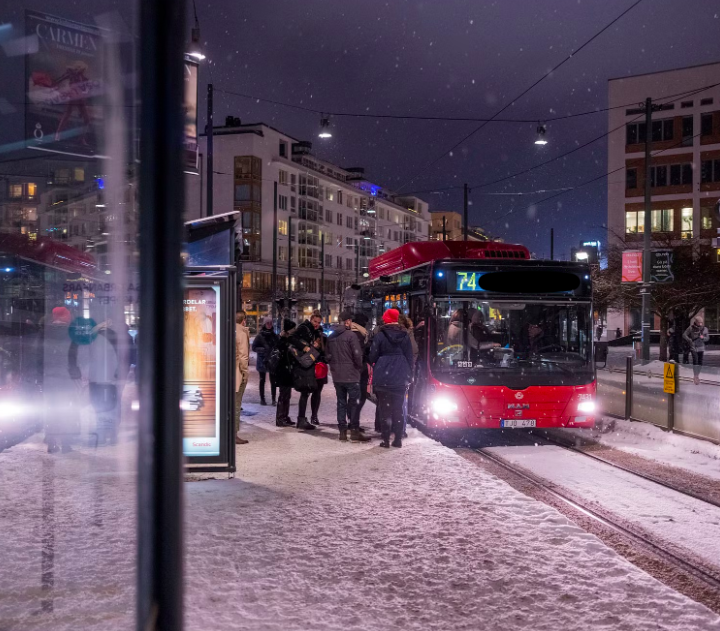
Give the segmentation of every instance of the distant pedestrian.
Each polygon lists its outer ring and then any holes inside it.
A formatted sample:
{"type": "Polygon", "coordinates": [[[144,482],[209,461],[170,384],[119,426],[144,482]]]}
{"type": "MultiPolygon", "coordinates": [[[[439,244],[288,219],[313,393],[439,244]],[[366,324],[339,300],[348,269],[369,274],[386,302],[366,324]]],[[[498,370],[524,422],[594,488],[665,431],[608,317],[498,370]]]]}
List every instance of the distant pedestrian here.
{"type": "Polygon", "coordinates": [[[249,441],[242,439],[239,435],[240,416],[243,396],[249,379],[249,356],[250,348],[249,329],[244,325],[246,318],[246,313],[242,310],[237,312],[236,317],[236,403],[235,426],[235,444],[247,444],[249,441]]]}
{"type": "MultiPolygon", "coordinates": [[[[265,365],[265,361],[268,357],[279,341],[279,337],[273,329],[273,322],[271,317],[266,317],[263,321],[263,326],[253,340],[252,349],[257,355],[256,368],[259,374],[259,389],[261,405],[267,405],[265,394],[265,388],[267,369],[265,365]]],[[[276,383],[274,375],[270,372],[271,405],[276,405],[276,383]]]]}
{"type": "Polygon", "coordinates": [[[360,398],[360,378],[363,365],[363,348],[355,333],[351,330],[353,313],[348,311],[340,313],[339,321],[328,341],[327,357],[332,373],[334,385],[337,397],[337,418],[340,441],[347,441],[348,417],[350,421],[350,440],[357,442],[368,442],[371,437],[366,437],[359,431],[359,416],[356,411],[360,398]]]}
{"type": "MultiPolygon", "coordinates": [[[[697,385],[699,382],[699,370],[703,363],[706,342],[709,342],[709,331],[700,318],[695,318],[692,324],[687,328],[683,334],[683,338],[685,341],[688,352],[692,354],[693,360],[693,366],[698,366],[694,371],[694,380],[697,385]]],[[[683,359],[688,357],[686,352],[683,359]]]]}
{"type": "Polygon", "coordinates": [[[399,311],[395,309],[387,309],[383,315],[384,324],[374,334],[369,360],[373,367],[373,389],[378,398],[379,416],[383,440],[380,446],[386,448],[390,446],[390,433],[394,434],[393,447],[402,447],[403,415],[403,402],[406,390],[412,379],[412,369],[413,361],[412,346],[409,334],[398,323],[399,311]]]}
{"type": "Polygon", "coordinates": [[[296,424],[291,420],[289,413],[293,384],[293,378],[292,371],[293,361],[289,354],[289,345],[290,335],[295,331],[295,324],[292,320],[286,319],[283,322],[283,329],[279,337],[276,351],[279,356],[279,361],[274,372],[276,383],[279,390],[276,413],[276,426],[282,427],[293,426],[296,424]]]}
{"type": "Polygon", "coordinates": [[[622,332],[620,328],[621,327],[617,327],[615,333],[615,338],[618,339],[621,337],[622,337],[622,332]]]}

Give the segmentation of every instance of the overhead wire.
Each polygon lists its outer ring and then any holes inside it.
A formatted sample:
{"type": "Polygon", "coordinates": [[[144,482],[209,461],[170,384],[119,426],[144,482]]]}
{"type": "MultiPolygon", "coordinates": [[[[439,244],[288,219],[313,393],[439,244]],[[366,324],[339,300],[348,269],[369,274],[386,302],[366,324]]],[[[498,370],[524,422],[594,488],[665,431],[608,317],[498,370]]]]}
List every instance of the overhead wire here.
{"type": "MultiPolygon", "coordinates": [[[[576,50],[570,53],[562,60],[514,98],[507,102],[492,118],[496,118],[524,96],[586,47],[633,9],[640,4],[643,0],[637,0],[609,23],[587,40],[576,50]]],[[[419,171],[397,190],[398,192],[414,181],[419,176],[472,137],[484,128],[489,122],[483,122],[477,127],[419,171]]]]}

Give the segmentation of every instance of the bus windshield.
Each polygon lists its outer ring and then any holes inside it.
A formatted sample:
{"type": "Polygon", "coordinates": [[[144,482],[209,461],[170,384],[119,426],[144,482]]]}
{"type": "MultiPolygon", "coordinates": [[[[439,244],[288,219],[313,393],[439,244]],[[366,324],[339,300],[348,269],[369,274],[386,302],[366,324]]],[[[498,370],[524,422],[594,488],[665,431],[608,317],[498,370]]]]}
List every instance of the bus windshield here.
{"type": "Polygon", "coordinates": [[[448,383],[478,385],[505,385],[512,388],[523,388],[533,385],[579,385],[589,383],[594,379],[591,331],[592,316],[590,303],[544,302],[490,302],[475,300],[442,300],[437,302],[435,326],[436,332],[432,363],[434,376],[439,380],[448,383]]]}

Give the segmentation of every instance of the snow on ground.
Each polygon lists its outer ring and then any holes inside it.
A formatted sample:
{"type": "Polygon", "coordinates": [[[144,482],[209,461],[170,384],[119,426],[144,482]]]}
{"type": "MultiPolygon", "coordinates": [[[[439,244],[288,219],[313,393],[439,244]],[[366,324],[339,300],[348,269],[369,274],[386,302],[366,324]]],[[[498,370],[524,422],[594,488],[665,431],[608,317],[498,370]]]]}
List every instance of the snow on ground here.
{"type": "MultiPolygon", "coordinates": [[[[219,629],[260,631],[329,630],[563,629],[684,630],[720,629],[720,618],[702,606],[657,582],[549,507],[523,495],[453,452],[413,431],[401,450],[338,442],[335,428],[327,426],[312,434],[273,426],[274,407],[259,407],[254,371],[244,406],[249,413],[241,431],[251,442],[238,448],[237,478],[186,483],[186,628],[199,631],[219,629]]],[[[0,543],[4,552],[0,581],[0,630],[130,629],[133,625],[135,543],[134,530],[135,479],[131,444],[108,450],[79,449],[65,456],[48,456],[38,436],[0,454],[0,543]]],[[[321,420],[332,422],[335,395],[331,385],[325,389],[321,420]]],[[[363,422],[369,427],[374,410],[368,403],[363,422]]]]}
{"type": "Polygon", "coordinates": [[[575,495],[597,503],[613,514],[642,527],[657,538],[685,549],[714,566],[720,569],[720,509],[606,464],[556,446],[498,447],[488,449],[509,462],[523,467],[544,479],[569,490],[575,495]]]}
{"type": "Polygon", "coordinates": [[[720,481],[720,446],[707,441],[669,432],[648,423],[607,418],[602,421],[606,427],[613,427],[612,431],[603,432],[598,429],[588,430],[581,429],[563,430],[563,433],[591,439],[604,445],[665,464],[687,470],[720,481]]]}

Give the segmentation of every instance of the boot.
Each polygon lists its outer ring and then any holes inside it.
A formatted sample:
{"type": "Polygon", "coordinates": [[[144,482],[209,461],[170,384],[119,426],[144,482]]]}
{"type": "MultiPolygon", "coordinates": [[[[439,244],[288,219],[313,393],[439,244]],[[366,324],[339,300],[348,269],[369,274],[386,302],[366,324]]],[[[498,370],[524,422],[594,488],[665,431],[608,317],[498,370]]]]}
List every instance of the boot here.
{"type": "Polygon", "coordinates": [[[296,423],[289,418],[287,418],[283,420],[284,424],[284,425],[289,427],[292,426],[294,427],[296,423]]]}
{"type": "Polygon", "coordinates": [[[316,417],[312,417],[310,422],[311,422],[312,425],[319,425],[320,423],[318,418],[316,417]]]}
{"type": "Polygon", "coordinates": [[[307,430],[313,431],[317,428],[310,423],[309,423],[306,417],[299,417],[297,422],[297,426],[298,430],[309,431],[307,430]]]}
{"type": "Polygon", "coordinates": [[[284,419],[276,419],[276,423],[275,421],[276,426],[281,427],[287,427],[286,420],[284,419]]]}
{"type": "Polygon", "coordinates": [[[343,442],[347,442],[348,441],[347,430],[345,429],[340,429],[339,432],[339,440],[343,442]]]}
{"type": "Polygon", "coordinates": [[[277,406],[277,403],[275,398],[272,398],[271,402],[271,406],[277,406]]]}
{"type": "Polygon", "coordinates": [[[371,441],[371,438],[363,434],[357,429],[350,429],[350,440],[353,442],[367,442],[371,441]]]}
{"type": "Polygon", "coordinates": [[[383,439],[381,443],[378,445],[382,448],[389,448],[390,446],[389,440],[387,439],[383,439]]]}
{"type": "Polygon", "coordinates": [[[235,444],[240,445],[249,443],[249,441],[236,436],[235,439],[235,444]]]}
{"type": "Polygon", "coordinates": [[[263,406],[267,406],[267,404],[266,400],[264,396],[262,396],[261,399],[261,405],[263,406]]]}
{"type": "Polygon", "coordinates": [[[403,447],[402,446],[402,442],[401,438],[396,436],[392,443],[392,447],[399,448],[403,447]]]}

